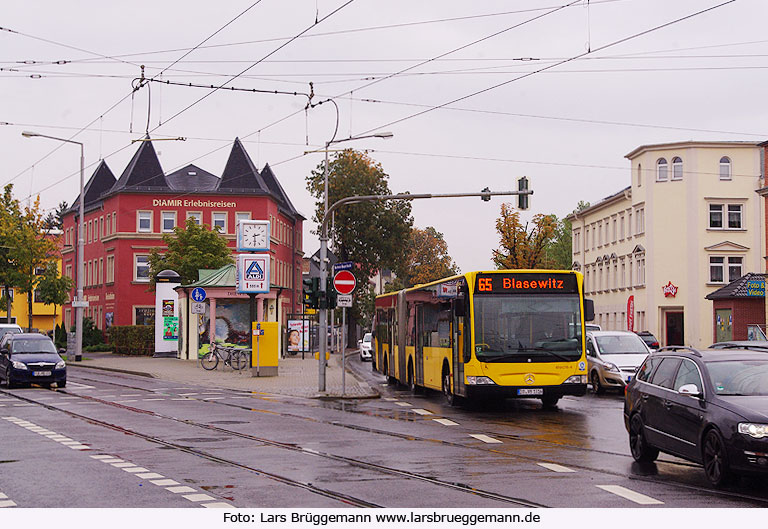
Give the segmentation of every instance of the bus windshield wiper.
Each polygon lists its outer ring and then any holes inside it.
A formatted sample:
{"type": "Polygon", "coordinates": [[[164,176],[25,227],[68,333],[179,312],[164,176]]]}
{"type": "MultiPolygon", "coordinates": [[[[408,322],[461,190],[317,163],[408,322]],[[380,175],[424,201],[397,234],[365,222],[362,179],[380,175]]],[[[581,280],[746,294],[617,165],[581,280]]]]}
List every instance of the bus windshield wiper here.
{"type": "Polygon", "coordinates": [[[567,362],[571,362],[575,360],[574,358],[569,358],[543,347],[530,346],[523,350],[519,350],[519,352],[532,351],[539,352],[543,352],[547,354],[555,357],[567,362]]]}

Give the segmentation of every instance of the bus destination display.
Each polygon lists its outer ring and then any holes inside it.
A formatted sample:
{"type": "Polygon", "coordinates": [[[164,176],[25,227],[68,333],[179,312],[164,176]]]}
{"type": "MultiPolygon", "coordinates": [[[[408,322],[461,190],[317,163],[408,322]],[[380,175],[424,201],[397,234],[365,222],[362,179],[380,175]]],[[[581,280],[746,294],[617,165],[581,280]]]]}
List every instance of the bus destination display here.
{"type": "Polygon", "coordinates": [[[496,274],[476,274],[475,294],[524,293],[532,293],[536,292],[545,293],[578,293],[578,288],[576,276],[572,274],[525,273],[527,274],[500,273],[496,274]]]}

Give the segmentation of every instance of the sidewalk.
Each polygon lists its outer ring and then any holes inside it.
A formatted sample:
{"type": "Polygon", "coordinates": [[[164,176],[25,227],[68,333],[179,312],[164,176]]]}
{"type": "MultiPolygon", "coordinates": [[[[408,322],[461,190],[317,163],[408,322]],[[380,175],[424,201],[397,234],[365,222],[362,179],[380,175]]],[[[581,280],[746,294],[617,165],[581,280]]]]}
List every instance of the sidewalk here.
{"type": "MultiPolygon", "coordinates": [[[[215,388],[280,394],[312,398],[379,398],[379,393],[366,382],[358,379],[348,368],[345,379],[345,390],[342,395],[342,382],[341,355],[332,355],[325,370],[326,392],[319,392],[319,361],[307,354],[303,360],[300,355],[279,360],[277,377],[253,377],[250,369],[240,372],[234,371],[220,363],[216,370],[206,371],[194,360],[183,360],[171,358],[155,358],[144,356],[126,356],[107,353],[84,353],[82,362],[67,362],[68,369],[83,374],[90,369],[120,372],[177,382],[183,384],[192,384],[215,388]]],[[[354,354],[353,350],[347,350],[347,363],[354,354]]]]}

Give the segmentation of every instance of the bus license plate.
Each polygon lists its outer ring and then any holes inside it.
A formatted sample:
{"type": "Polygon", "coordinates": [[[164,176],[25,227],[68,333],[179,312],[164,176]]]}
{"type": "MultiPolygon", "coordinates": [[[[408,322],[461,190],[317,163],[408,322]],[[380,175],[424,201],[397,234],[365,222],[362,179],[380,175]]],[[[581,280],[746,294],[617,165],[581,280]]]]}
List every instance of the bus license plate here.
{"type": "Polygon", "coordinates": [[[518,395],[543,395],[544,391],[543,392],[543,388],[525,388],[521,389],[518,389],[517,392],[518,395]]]}
{"type": "Polygon", "coordinates": [[[35,371],[34,373],[33,371],[33,376],[51,376],[51,371],[35,371]]]}

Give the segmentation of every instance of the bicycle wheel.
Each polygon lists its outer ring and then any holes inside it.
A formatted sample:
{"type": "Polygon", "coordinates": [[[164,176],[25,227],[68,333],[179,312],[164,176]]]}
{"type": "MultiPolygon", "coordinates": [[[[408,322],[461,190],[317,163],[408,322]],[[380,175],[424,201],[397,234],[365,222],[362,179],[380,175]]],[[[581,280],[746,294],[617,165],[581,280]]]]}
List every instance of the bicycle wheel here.
{"type": "Polygon", "coordinates": [[[238,371],[246,368],[248,364],[248,354],[244,351],[234,351],[232,354],[231,364],[233,369],[238,370],[238,371]]]}
{"type": "Polygon", "coordinates": [[[218,364],[219,359],[215,352],[209,351],[206,355],[201,358],[201,363],[203,368],[207,370],[212,370],[216,368],[218,364]]]}

